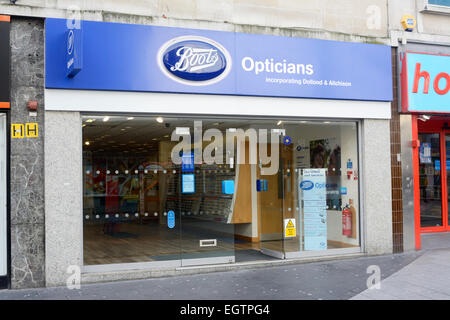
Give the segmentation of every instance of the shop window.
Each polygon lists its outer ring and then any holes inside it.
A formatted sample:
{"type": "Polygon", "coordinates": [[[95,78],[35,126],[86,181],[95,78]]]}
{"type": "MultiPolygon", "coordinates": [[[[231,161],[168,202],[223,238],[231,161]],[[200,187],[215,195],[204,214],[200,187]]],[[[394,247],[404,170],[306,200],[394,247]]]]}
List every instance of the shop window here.
{"type": "Polygon", "coordinates": [[[357,122],[347,122],[221,118],[202,119],[150,116],[87,115],[82,117],[83,129],[83,207],[84,265],[96,265],[124,263],[181,261],[181,265],[234,262],[288,257],[292,254],[340,249],[359,248],[359,176],[357,138],[357,122]]]}
{"type": "Polygon", "coordinates": [[[447,15],[450,14],[450,0],[424,0],[422,13],[423,12],[427,12],[447,15]]]}
{"type": "Polygon", "coordinates": [[[445,6],[450,7],[450,0],[428,0],[428,4],[433,5],[445,6]]]}

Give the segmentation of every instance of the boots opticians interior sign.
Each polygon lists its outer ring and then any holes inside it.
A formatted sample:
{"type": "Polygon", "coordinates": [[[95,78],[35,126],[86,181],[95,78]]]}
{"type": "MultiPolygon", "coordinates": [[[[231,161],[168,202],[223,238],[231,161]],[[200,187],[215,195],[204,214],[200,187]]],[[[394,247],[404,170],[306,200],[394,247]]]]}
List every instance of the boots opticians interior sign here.
{"type": "Polygon", "coordinates": [[[382,45],[344,42],[205,30],[86,21],[80,23],[78,42],[69,42],[70,23],[62,19],[46,19],[46,88],[61,89],[155,92],[212,94],[359,100],[392,101],[391,52],[389,46],[382,45]],[[76,73],[67,71],[68,59],[66,51],[68,47],[79,54],[74,61],[82,61],[76,73]]]}
{"type": "Polygon", "coordinates": [[[450,112],[450,56],[433,54],[407,52],[403,55],[402,62],[401,82],[402,92],[402,110],[405,112],[432,112],[445,113],[450,112]]]}

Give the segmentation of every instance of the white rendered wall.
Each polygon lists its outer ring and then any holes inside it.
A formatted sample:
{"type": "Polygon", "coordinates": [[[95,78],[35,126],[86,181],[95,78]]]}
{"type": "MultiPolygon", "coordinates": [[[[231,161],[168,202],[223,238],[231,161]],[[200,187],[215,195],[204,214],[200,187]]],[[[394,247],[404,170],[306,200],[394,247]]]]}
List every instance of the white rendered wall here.
{"type": "Polygon", "coordinates": [[[7,187],[6,183],[7,179],[7,164],[6,157],[7,153],[6,138],[6,128],[7,124],[6,119],[6,114],[1,114],[0,117],[0,181],[0,276],[3,276],[7,274],[7,259],[8,255],[7,246],[7,203],[6,198],[7,192],[7,187]]]}

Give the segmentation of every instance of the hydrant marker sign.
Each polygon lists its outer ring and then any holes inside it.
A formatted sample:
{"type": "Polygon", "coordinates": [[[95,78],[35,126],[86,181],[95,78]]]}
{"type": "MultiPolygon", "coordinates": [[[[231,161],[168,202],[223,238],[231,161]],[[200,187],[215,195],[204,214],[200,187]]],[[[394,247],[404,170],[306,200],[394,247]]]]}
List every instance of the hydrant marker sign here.
{"type": "Polygon", "coordinates": [[[302,191],[304,203],[304,250],[323,250],[327,249],[327,224],[326,201],[326,169],[303,169],[302,181],[300,185],[302,191]]]}

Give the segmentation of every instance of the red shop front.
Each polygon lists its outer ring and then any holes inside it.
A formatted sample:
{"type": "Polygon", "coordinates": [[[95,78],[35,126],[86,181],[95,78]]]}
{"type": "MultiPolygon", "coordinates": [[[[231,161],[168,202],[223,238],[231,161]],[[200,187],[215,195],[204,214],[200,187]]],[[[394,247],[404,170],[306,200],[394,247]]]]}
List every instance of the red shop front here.
{"type": "Polygon", "coordinates": [[[412,136],[414,180],[415,242],[416,250],[421,248],[420,237],[421,233],[450,231],[450,176],[450,78],[449,74],[450,68],[450,56],[442,54],[417,52],[407,52],[402,57],[401,87],[402,97],[402,112],[412,114],[412,136]]]}

